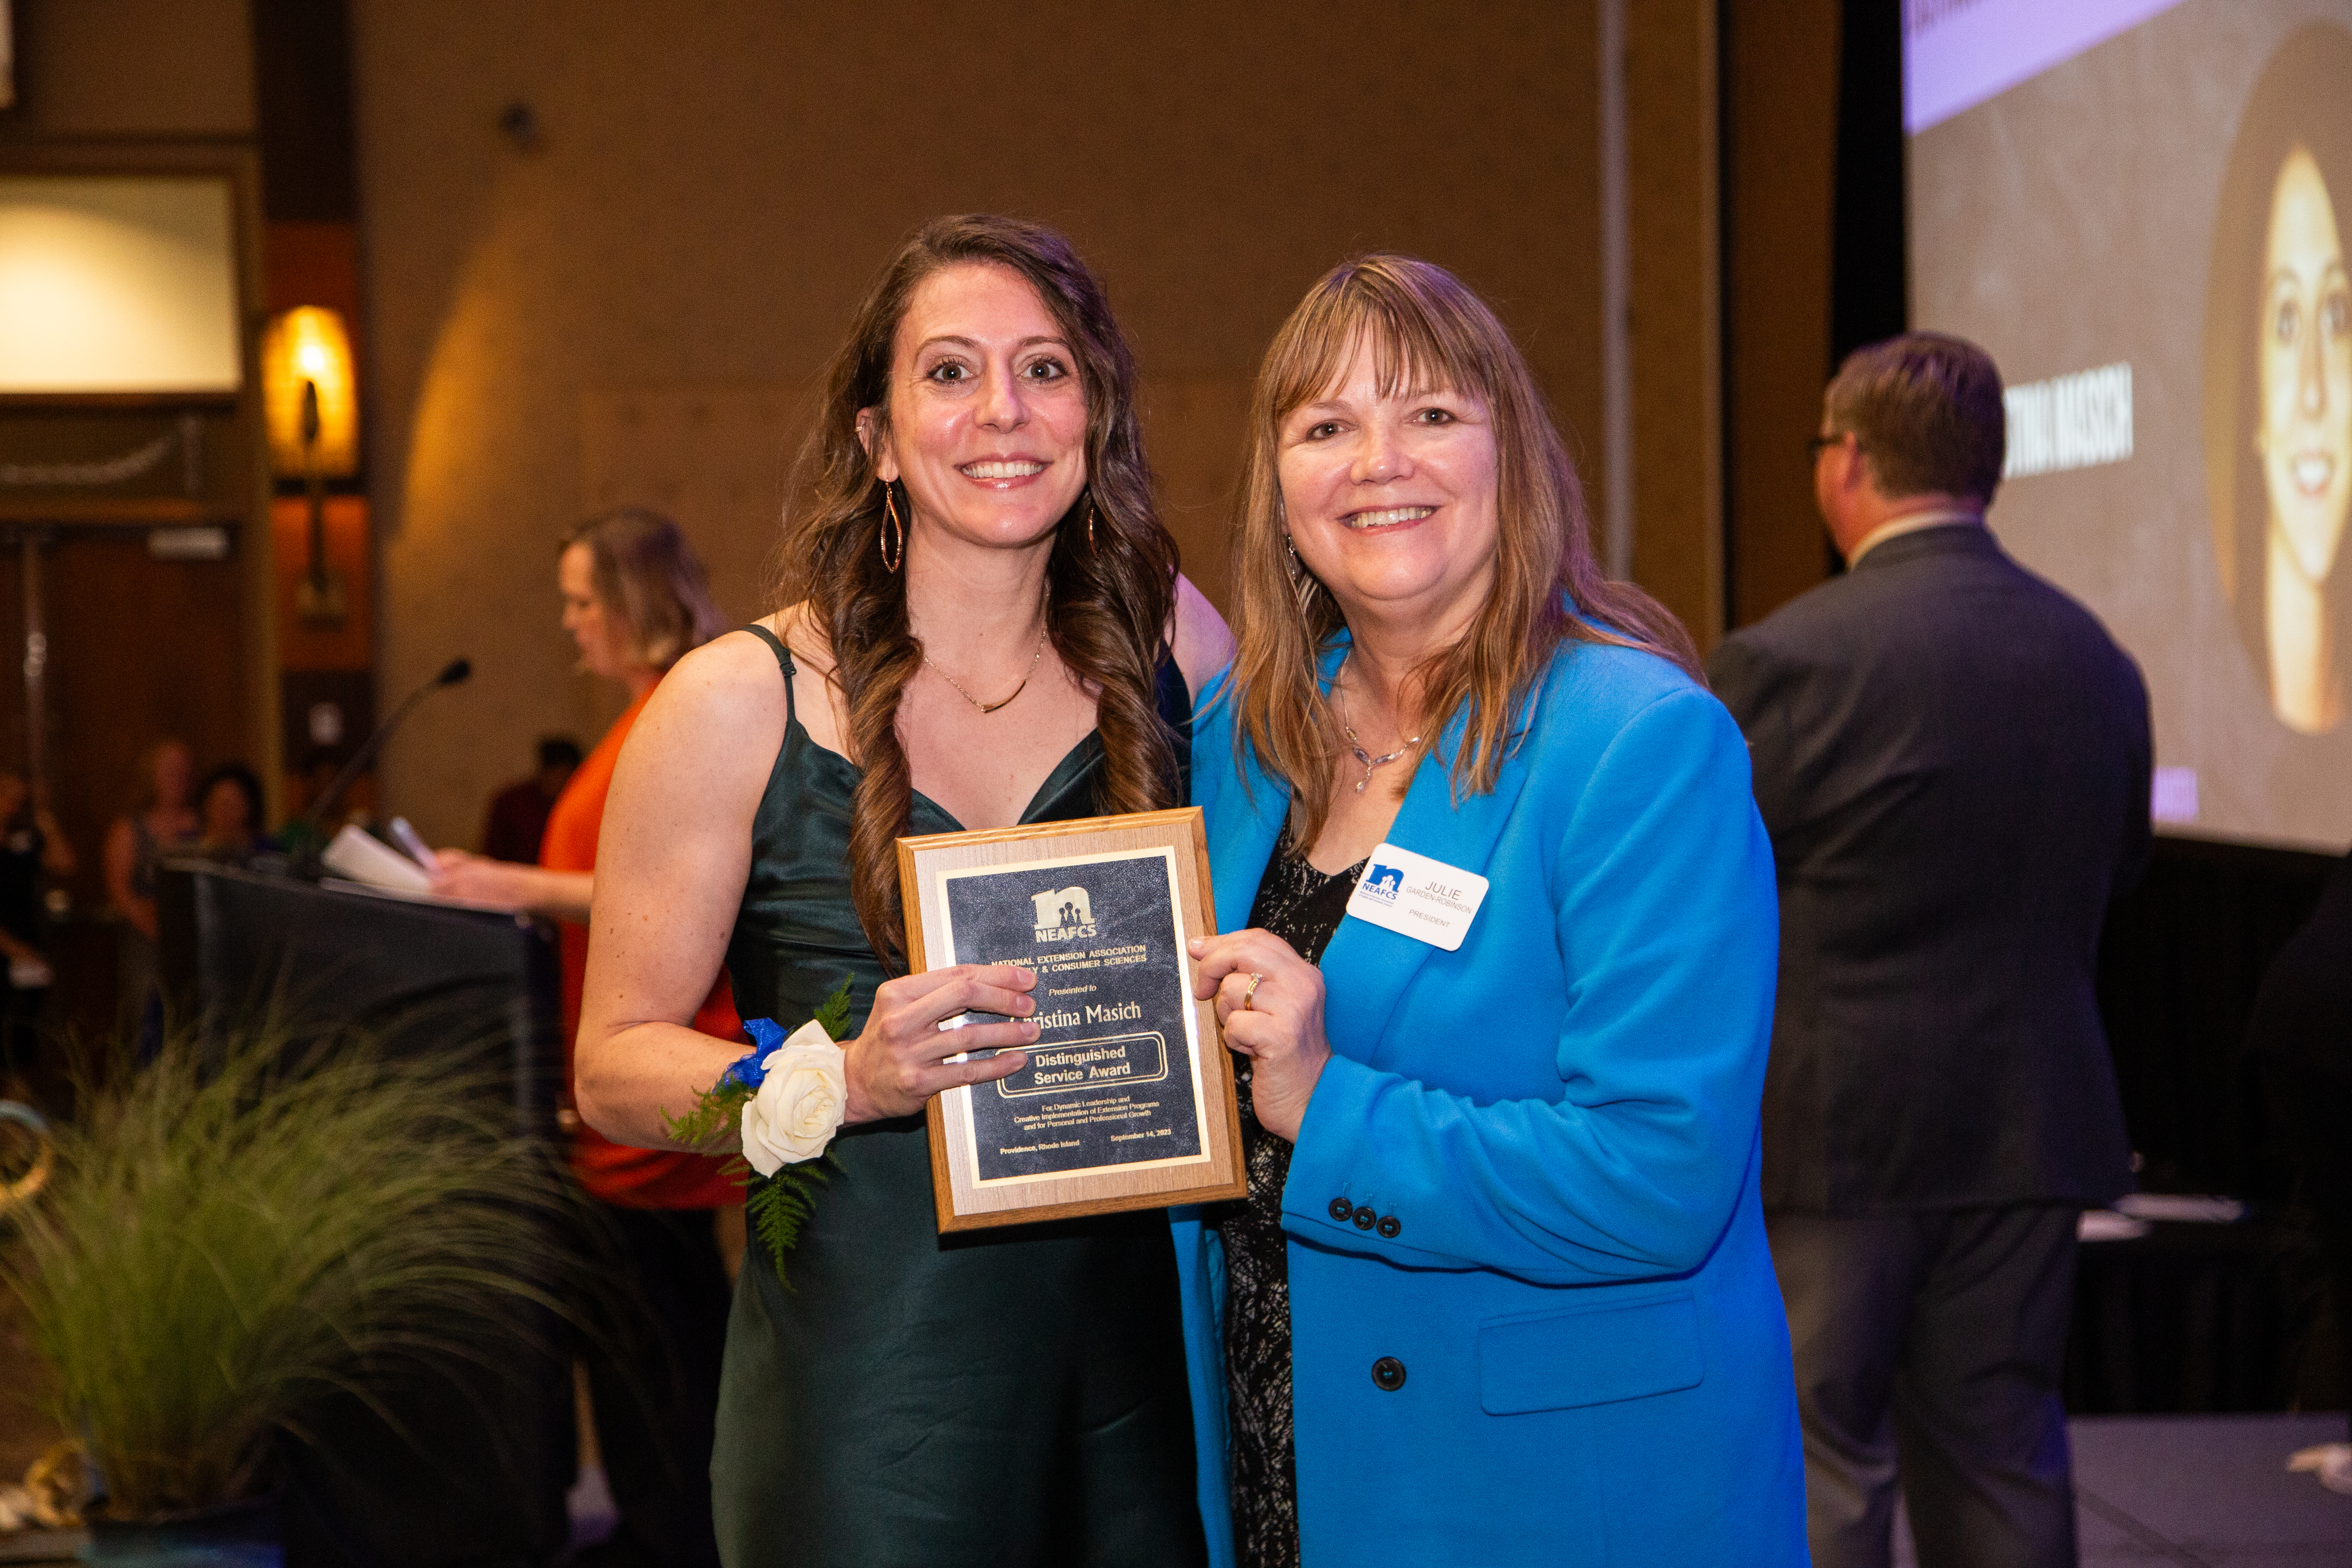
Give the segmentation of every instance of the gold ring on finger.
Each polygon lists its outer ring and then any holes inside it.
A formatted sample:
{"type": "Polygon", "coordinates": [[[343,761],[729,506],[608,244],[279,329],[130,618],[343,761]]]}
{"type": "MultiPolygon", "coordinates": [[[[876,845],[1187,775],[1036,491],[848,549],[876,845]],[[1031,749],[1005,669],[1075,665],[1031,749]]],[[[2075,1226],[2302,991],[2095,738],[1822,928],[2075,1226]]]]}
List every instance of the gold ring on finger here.
{"type": "Polygon", "coordinates": [[[1253,973],[1249,976],[1249,982],[1244,991],[1241,1005],[1243,1010],[1253,1010],[1255,994],[1265,977],[1262,973],[1253,973]]]}

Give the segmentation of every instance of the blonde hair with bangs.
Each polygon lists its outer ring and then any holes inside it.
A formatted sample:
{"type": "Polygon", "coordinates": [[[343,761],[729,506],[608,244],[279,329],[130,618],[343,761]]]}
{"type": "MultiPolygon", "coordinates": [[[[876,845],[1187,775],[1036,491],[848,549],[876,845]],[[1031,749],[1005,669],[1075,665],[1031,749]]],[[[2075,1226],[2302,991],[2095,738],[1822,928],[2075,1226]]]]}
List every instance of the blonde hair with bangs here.
{"type": "MultiPolygon", "coordinates": [[[[1458,713],[1466,723],[1450,764],[1454,796],[1489,792],[1521,732],[1528,702],[1562,641],[1603,643],[1654,653],[1700,679],[1695,646],[1678,620],[1641,588],[1605,578],[1594,552],[1580,484],[1539,388],[1506,329],[1480,297],[1442,267],[1398,254],[1371,254],[1340,264],[1316,284],[1270,343],[1252,396],[1236,542],[1239,641],[1228,699],[1235,703],[1235,756],[1245,740],[1267,773],[1291,788],[1295,843],[1310,847],[1321,832],[1342,739],[1321,690],[1317,660],[1346,627],[1337,600],[1303,569],[1294,587],[1277,468],[1282,422],[1331,387],[1362,346],[1370,350],[1379,395],[1427,388],[1478,397],[1487,407],[1496,447],[1498,533],[1495,575],[1486,603],[1463,639],[1433,654],[1412,673],[1420,732],[1435,747],[1458,713]]],[[[1400,797],[1412,774],[1397,775],[1400,797]]]]}

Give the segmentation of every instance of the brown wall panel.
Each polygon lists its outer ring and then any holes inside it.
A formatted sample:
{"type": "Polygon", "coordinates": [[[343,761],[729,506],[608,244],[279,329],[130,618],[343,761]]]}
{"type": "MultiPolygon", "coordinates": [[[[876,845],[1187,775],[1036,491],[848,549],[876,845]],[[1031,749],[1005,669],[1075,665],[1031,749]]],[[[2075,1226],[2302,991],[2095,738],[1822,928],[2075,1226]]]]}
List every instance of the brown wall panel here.
{"type": "Polygon", "coordinates": [[[1830,368],[1833,175],[1836,153],[1841,0],[1772,0],[1727,7],[1723,54],[1725,123],[1726,473],[1731,624],[1746,625],[1824,579],[1830,563],[1823,528],[1813,506],[1807,441],[1818,427],[1822,389],[1830,368]]]}
{"type": "Polygon", "coordinates": [[[275,499],[271,510],[275,588],[273,602],[281,668],[291,671],[365,670],[374,641],[373,563],[368,536],[367,501],[357,496],[327,496],[321,516],[326,570],[341,579],[345,614],[340,621],[306,621],[299,612],[300,594],[310,572],[310,514],[308,500],[297,495],[275,499]]]}
{"type": "MultiPolygon", "coordinates": [[[[483,5],[460,0],[356,0],[353,15],[370,344],[372,499],[383,542],[383,692],[394,697],[457,651],[476,658],[476,681],[423,709],[385,762],[386,801],[438,839],[470,837],[486,791],[518,770],[531,736],[565,728],[593,737],[615,704],[575,676],[550,591],[551,540],[587,505],[632,497],[592,412],[601,399],[804,395],[871,273],[910,226],[940,211],[1010,210],[1064,226],[1105,276],[1143,365],[1151,451],[1188,566],[1213,595],[1223,593],[1219,547],[1247,385],[1267,336],[1318,271],[1354,249],[1398,246],[1451,265],[1489,295],[1530,353],[1580,449],[1598,445],[1596,48],[1591,6],[1528,1],[1444,12],[1412,5],[1212,7],[1059,0],[1008,13],[887,1],[849,11],[793,6],[655,7],[621,0],[483,5]],[[527,100],[538,134],[525,146],[498,129],[504,106],[527,100]]],[[[700,466],[646,456],[643,483],[722,500],[686,523],[728,575],[719,595],[740,613],[757,600],[740,563],[763,559],[797,429],[742,435],[700,466]]]]}
{"type": "Polygon", "coordinates": [[[254,89],[248,0],[13,0],[18,107],[0,121],[0,140],[11,135],[244,137],[254,130],[254,89]]]}
{"type": "Polygon", "coordinates": [[[1632,281],[1630,306],[1634,478],[1633,576],[1683,619],[1704,652],[1723,631],[1723,546],[1721,484],[1716,0],[1626,0],[1626,99],[1632,281]]]}

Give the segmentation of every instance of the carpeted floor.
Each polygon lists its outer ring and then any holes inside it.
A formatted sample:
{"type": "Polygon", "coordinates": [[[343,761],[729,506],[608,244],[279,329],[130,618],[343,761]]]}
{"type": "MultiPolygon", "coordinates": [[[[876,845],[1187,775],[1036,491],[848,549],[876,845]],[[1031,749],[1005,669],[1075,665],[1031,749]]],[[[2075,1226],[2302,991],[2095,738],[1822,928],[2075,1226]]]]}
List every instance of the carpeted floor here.
{"type": "MultiPolygon", "coordinates": [[[[2312,1415],[2097,1417],[2072,1421],[2077,1500],[2078,1540],[2083,1568],[2341,1568],[2352,1563],[2352,1497],[2328,1492],[2310,1475],[2287,1472],[2287,1456],[2306,1446],[2347,1439],[2345,1415],[2312,1415]]],[[[1898,1565],[1913,1566],[1907,1534],[1898,1541],[1898,1565]]]]}
{"type": "MultiPolygon", "coordinates": [[[[2337,1568],[2352,1563],[2352,1497],[2326,1492],[2312,1476],[2288,1473],[2285,1459],[2296,1448],[2347,1437],[2343,1414],[2084,1418],[2073,1423],[2082,1562],[2086,1568],[2337,1568]]],[[[0,1478],[13,1479],[57,1437],[42,1408],[45,1394],[13,1304],[0,1291],[0,1478]]],[[[610,1501],[601,1474],[591,1468],[572,1492],[575,1544],[598,1539],[611,1528],[610,1501]]],[[[1898,1563],[1912,1566],[1907,1534],[1898,1540],[1898,1563]]],[[[0,1562],[19,1560],[0,1538],[0,1562]]]]}
{"type": "Polygon", "coordinates": [[[14,1295],[0,1288],[0,1482],[20,1479],[28,1466],[62,1436],[47,1414],[50,1381],[30,1346],[26,1328],[14,1295]]]}

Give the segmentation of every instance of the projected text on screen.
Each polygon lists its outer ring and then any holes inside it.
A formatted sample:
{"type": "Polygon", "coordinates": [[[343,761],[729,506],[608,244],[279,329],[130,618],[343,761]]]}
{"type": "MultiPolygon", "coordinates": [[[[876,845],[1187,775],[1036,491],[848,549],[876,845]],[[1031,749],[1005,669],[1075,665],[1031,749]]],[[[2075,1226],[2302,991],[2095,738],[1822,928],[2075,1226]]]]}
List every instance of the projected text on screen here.
{"type": "Polygon", "coordinates": [[[2006,389],[2004,395],[2007,437],[2003,478],[2010,479],[2087,468],[2126,460],[2133,453],[2132,366],[2124,363],[2006,389]]]}

